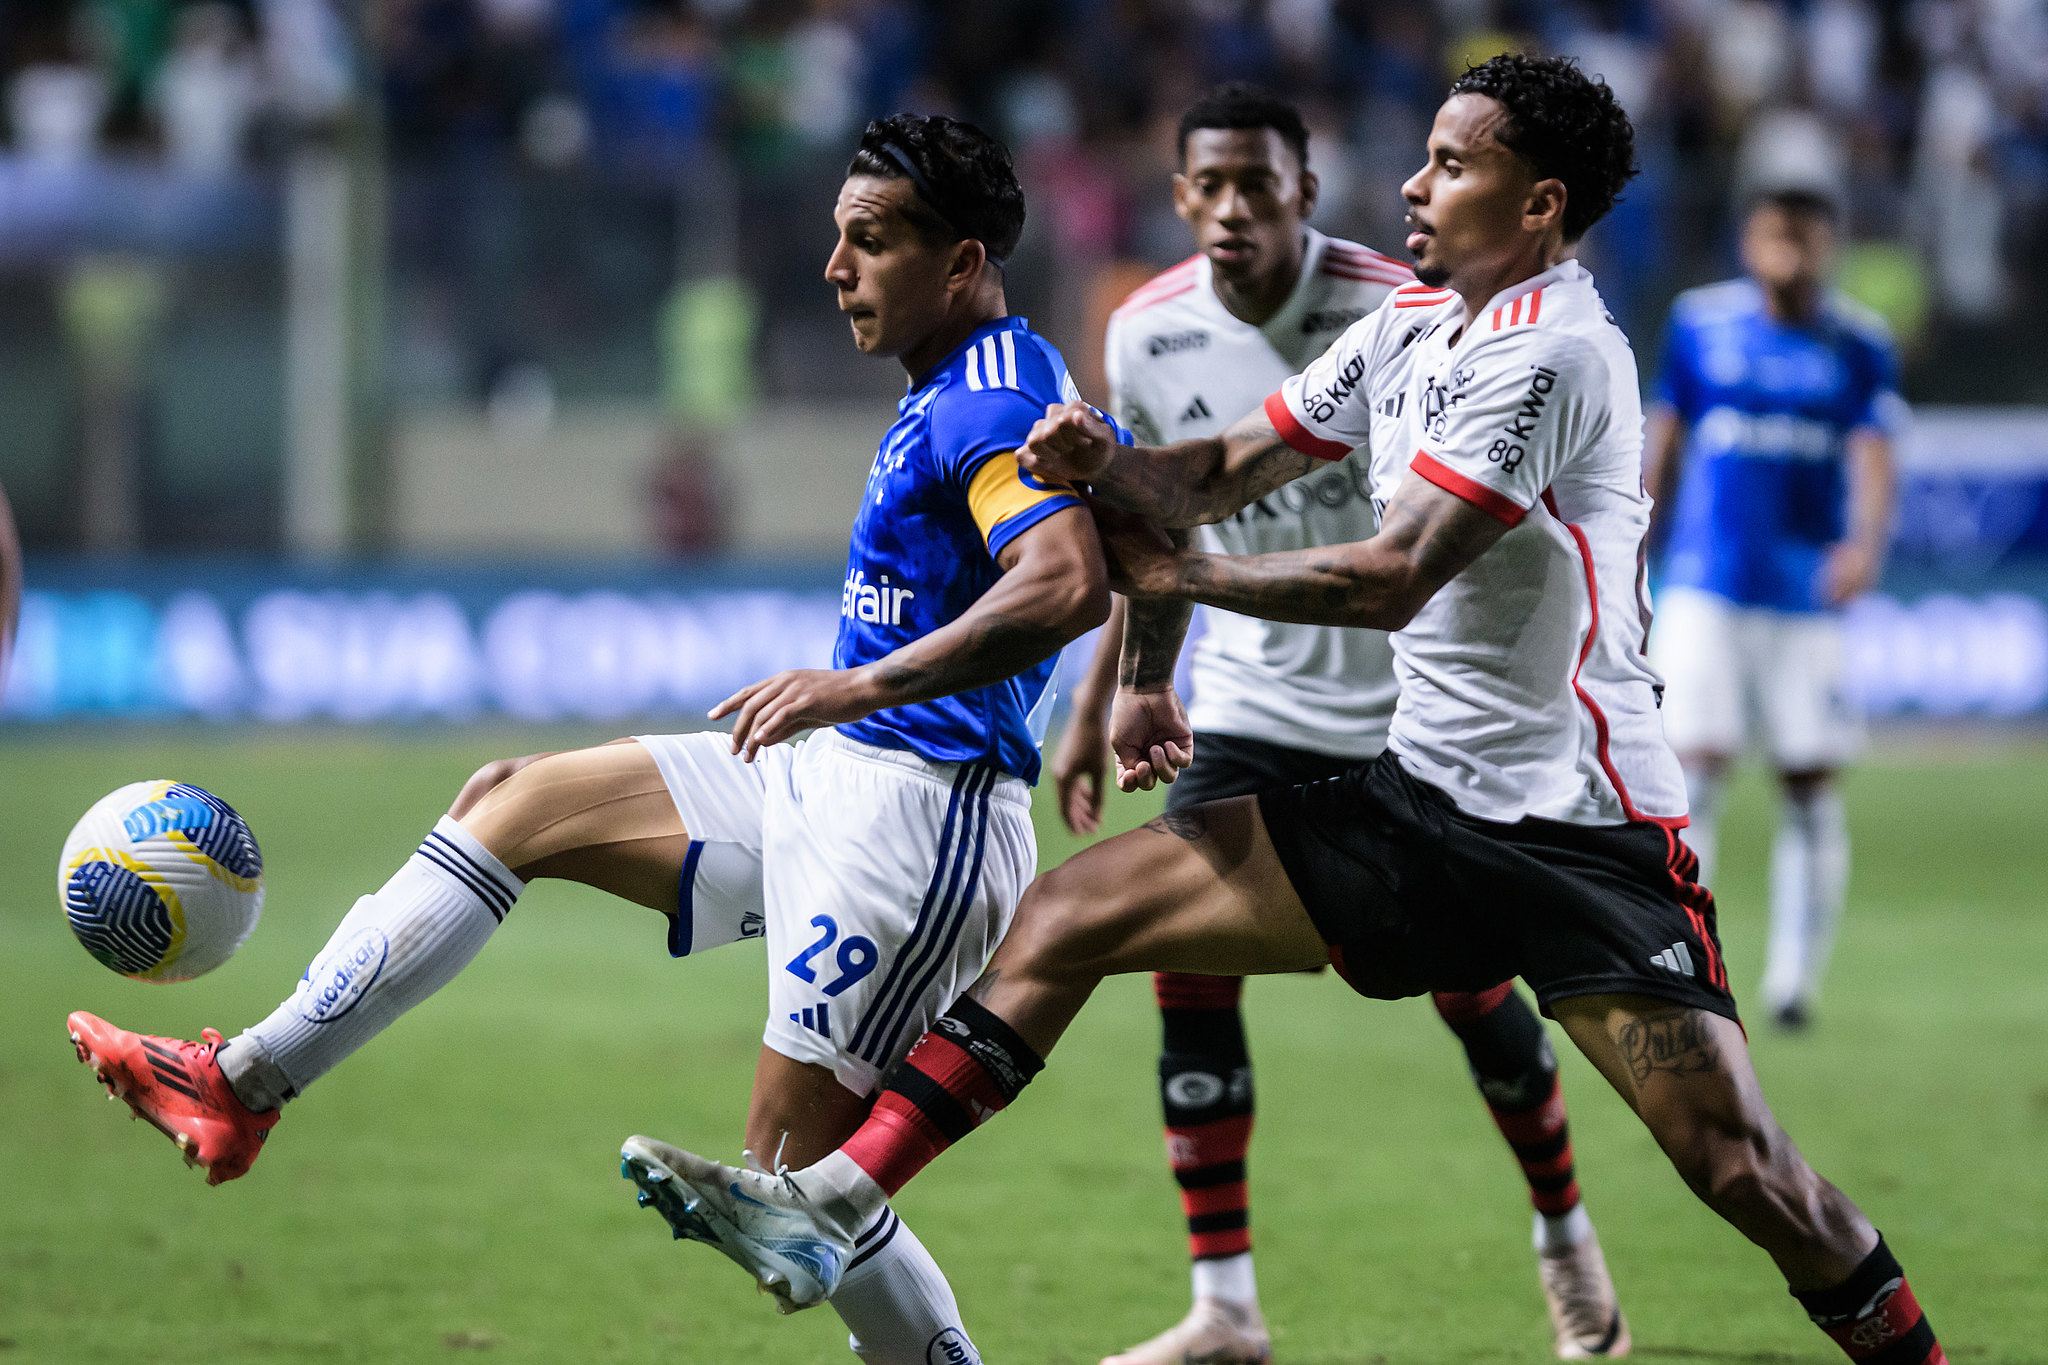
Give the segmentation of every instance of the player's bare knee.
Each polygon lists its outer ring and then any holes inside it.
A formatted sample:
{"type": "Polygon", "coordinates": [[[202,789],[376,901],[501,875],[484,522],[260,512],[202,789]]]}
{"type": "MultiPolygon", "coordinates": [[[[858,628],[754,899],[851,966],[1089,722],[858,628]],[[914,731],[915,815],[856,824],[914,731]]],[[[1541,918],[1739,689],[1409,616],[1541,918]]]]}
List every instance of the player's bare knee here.
{"type": "Polygon", "coordinates": [[[547,766],[559,756],[551,754],[496,760],[479,771],[470,784],[489,778],[489,784],[466,813],[457,817],[460,823],[514,873],[531,860],[526,846],[532,835],[551,821],[553,815],[540,809],[538,794],[545,783],[547,766]]]}

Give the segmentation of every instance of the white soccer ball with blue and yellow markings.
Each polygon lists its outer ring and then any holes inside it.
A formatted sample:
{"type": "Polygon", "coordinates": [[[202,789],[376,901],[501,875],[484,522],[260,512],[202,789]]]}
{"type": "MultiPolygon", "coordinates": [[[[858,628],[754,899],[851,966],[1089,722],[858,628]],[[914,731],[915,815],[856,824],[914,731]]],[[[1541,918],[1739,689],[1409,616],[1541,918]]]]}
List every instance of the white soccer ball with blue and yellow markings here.
{"type": "Polygon", "coordinates": [[[112,970],[137,980],[171,982],[193,979],[221,965],[240,947],[258,923],[264,896],[262,854],[247,824],[225,801],[194,785],[153,779],[124,786],[96,803],[77,824],[65,844],[59,868],[59,895],[73,933],[93,957],[112,970]]]}

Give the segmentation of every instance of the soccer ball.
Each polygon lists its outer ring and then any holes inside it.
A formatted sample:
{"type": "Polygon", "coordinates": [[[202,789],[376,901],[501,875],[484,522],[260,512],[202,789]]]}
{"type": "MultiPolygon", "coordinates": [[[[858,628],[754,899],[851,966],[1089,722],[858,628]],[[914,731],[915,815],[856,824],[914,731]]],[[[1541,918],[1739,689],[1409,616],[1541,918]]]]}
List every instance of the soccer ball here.
{"type": "Polygon", "coordinates": [[[159,780],[130,783],[102,799],[80,820],[65,843],[59,867],[59,895],[73,933],[92,956],[112,970],[138,980],[169,982],[193,979],[223,964],[241,945],[257,925],[264,896],[261,852],[247,824],[225,801],[194,785],[159,780]]]}

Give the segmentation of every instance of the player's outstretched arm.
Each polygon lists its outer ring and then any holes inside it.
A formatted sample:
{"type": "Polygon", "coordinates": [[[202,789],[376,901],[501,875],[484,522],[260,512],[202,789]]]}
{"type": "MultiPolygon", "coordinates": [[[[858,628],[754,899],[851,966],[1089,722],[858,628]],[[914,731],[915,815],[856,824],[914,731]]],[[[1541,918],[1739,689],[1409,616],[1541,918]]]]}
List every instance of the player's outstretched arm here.
{"type": "Polygon", "coordinates": [[[1116,588],[1135,597],[1178,597],[1269,620],[1394,630],[1404,627],[1430,598],[1504,534],[1508,527],[1490,513],[1412,473],[1404,479],[1381,519],[1380,533],[1367,540],[1343,545],[1246,557],[1173,552],[1128,528],[1104,533],[1116,588]]]}
{"type": "Polygon", "coordinates": [[[852,721],[881,710],[963,692],[1000,682],[1049,658],[1071,640],[1104,623],[1112,602],[1100,542],[1085,508],[1074,506],[1055,512],[1006,543],[997,559],[1002,577],[957,619],[870,664],[849,670],[789,670],[740,691],[710,712],[713,719],[734,715],[733,750],[750,761],[762,747],[787,740],[806,729],[852,721]]]}
{"type": "Polygon", "coordinates": [[[1156,448],[1120,445],[1110,427],[1084,402],[1049,407],[1018,454],[1019,464],[1041,480],[1091,484],[1096,496],[1170,527],[1183,528],[1220,521],[1310,470],[1319,462],[1285,444],[1262,409],[1239,420],[1218,437],[1186,441],[1156,448]]]}

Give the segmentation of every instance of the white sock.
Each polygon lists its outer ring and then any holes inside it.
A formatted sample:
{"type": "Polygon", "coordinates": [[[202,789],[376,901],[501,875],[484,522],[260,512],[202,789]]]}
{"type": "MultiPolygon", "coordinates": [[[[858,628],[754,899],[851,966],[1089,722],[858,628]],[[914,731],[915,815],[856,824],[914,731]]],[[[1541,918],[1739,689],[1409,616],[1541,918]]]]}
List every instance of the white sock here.
{"type": "Polygon", "coordinates": [[[360,898],[314,961],[295,993],[266,1019],[233,1039],[220,1053],[221,1068],[245,1103],[258,1110],[273,1108],[298,1093],[457,975],[482,947],[526,886],[466,830],[445,815],[411,858],[376,894],[360,898]]]}
{"type": "Polygon", "coordinates": [[[981,1358],[965,1331],[955,1297],[942,1271],[920,1241],[892,1210],[887,1207],[856,1240],[854,1258],[830,1301],[850,1332],[849,1347],[870,1365],[980,1365],[981,1358]]]}
{"type": "Polygon", "coordinates": [[[1257,1305],[1257,1296],[1252,1253],[1248,1251],[1231,1256],[1199,1259],[1192,1262],[1192,1288],[1195,1299],[1215,1299],[1235,1305],[1257,1305]]]}
{"type": "Polygon", "coordinates": [[[1697,766],[1686,766],[1683,771],[1687,793],[1690,823],[1681,836],[1699,859],[1698,885],[1710,887],[1717,850],[1717,828],[1724,778],[1722,773],[1697,766]]]}
{"type": "Polygon", "coordinates": [[[865,1230],[871,1227],[887,1206],[888,1195],[871,1176],[841,1150],[835,1151],[796,1174],[800,1188],[812,1201],[819,1212],[831,1218],[851,1236],[853,1228],[865,1230]]]}
{"type": "Polygon", "coordinates": [[[1762,990],[1766,1005],[1773,1009],[1813,999],[1830,954],[1844,903],[1849,867],[1849,843],[1845,809],[1838,793],[1831,784],[1802,799],[1784,799],[1771,867],[1772,899],[1768,959],[1762,990]]]}
{"type": "Polygon", "coordinates": [[[1593,1234],[1595,1230],[1582,1202],[1564,1215],[1554,1217],[1538,1212],[1535,1217],[1533,1232],[1533,1244],[1537,1253],[1558,1252],[1577,1246],[1593,1234]]]}

